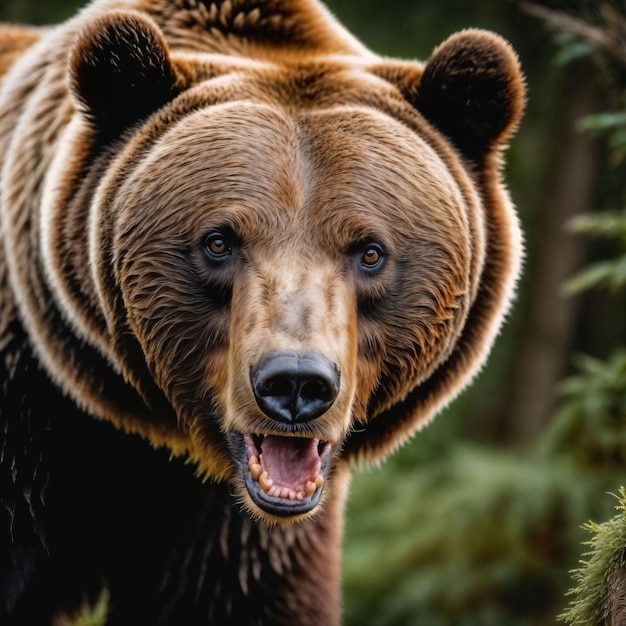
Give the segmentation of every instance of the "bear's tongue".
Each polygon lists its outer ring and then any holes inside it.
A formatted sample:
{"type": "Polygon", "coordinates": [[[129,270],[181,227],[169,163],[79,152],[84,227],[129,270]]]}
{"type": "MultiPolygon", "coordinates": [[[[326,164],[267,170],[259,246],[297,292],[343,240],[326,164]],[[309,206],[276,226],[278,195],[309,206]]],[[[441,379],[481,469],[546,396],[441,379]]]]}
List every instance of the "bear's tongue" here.
{"type": "Polygon", "coordinates": [[[318,448],[321,441],[316,439],[289,437],[283,437],[268,435],[262,439],[259,457],[256,446],[251,437],[246,436],[249,458],[248,464],[252,477],[258,481],[263,491],[272,496],[292,500],[301,500],[312,495],[323,483],[323,478],[320,473],[321,465],[321,460],[318,448]]]}

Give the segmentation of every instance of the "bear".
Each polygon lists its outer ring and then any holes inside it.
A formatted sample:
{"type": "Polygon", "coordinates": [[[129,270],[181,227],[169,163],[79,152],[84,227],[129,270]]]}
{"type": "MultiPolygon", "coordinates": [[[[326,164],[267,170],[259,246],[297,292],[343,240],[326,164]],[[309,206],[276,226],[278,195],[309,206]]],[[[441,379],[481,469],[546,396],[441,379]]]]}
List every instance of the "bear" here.
{"type": "Polygon", "coordinates": [[[380,57],[366,48],[318,0],[95,0],[73,18],[55,27],[0,26],[0,509],[0,622],[4,624],[61,624],[106,598],[107,624],[336,625],[341,619],[340,567],[344,509],[353,468],[379,462],[413,436],[474,379],[484,363],[513,300],[523,256],[520,223],[502,176],[503,154],[524,112],[525,86],[518,58],[508,43],[494,33],[473,28],[450,35],[425,62],[380,57]]]}

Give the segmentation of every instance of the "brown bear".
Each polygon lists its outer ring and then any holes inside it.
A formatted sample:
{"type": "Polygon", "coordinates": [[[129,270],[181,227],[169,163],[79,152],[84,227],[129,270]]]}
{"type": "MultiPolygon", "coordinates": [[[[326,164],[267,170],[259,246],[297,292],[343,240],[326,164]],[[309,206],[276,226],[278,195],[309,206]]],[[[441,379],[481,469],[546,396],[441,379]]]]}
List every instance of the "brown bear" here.
{"type": "Polygon", "coordinates": [[[340,549],[350,464],[378,462],[405,441],[469,383],[484,362],[511,301],[520,265],[521,239],[516,216],[501,177],[502,152],[523,111],[524,86],[516,56],[504,41],[490,32],[467,30],[449,37],[426,63],[380,58],[360,44],[315,0],[96,0],[73,19],[52,29],[0,26],[0,468],[0,623],[50,625],[108,593],[108,624],[278,624],[331,626],[340,622],[340,549]]]}

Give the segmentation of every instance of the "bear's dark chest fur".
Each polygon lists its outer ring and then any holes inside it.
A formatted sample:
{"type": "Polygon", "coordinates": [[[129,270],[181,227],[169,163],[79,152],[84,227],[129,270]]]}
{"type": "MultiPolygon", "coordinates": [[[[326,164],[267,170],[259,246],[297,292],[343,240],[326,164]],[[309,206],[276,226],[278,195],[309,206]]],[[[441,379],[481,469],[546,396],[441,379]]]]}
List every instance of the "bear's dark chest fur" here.
{"type": "MultiPolygon", "coordinates": [[[[202,483],[194,474],[193,467],[161,450],[156,451],[143,439],[117,431],[113,426],[84,414],[51,383],[33,356],[18,323],[14,323],[0,355],[1,379],[0,413],[3,424],[0,441],[0,532],[11,541],[0,549],[0,623],[6,624],[10,613],[15,624],[49,624],[57,606],[79,606],[85,599],[93,605],[105,586],[113,598],[108,624],[146,624],[267,623],[263,600],[279,582],[262,544],[259,527],[241,513],[225,484],[202,483]]],[[[266,528],[265,547],[271,534],[266,528]]]]}

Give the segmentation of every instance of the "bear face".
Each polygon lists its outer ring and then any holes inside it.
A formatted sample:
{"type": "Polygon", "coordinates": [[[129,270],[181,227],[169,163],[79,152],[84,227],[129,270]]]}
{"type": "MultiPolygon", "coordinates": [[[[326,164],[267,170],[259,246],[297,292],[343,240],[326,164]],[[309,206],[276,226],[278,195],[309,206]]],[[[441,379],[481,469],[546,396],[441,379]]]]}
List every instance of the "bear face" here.
{"type": "Polygon", "coordinates": [[[262,467],[269,469],[269,447],[260,440],[271,435],[276,455],[290,457],[293,465],[268,477],[287,490],[288,510],[294,515],[330,457],[331,463],[356,420],[366,423],[368,406],[382,376],[390,399],[406,392],[406,386],[422,380],[447,356],[464,322],[473,290],[469,221],[459,186],[426,143],[392,118],[354,106],[324,109],[293,115],[274,105],[235,102],[213,105],[190,114],[156,140],[149,155],[118,183],[115,201],[99,208],[116,222],[114,262],[128,323],[146,356],[148,367],[198,447],[213,455],[217,428],[232,442],[227,456],[241,467],[254,500],[256,481],[249,481],[248,457],[260,457],[262,467]],[[163,185],[167,177],[185,182],[180,185],[163,185]]]}
{"type": "MultiPolygon", "coordinates": [[[[519,233],[510,202],[500,183],[500,150],[522,114],[523,84],[515,56],[501,39],[485,32],[467,31],[442,44],[427,64],[384,61],[347,40],[336,47],[344,56],[321,49],[260,47],[223,58],[223,51],[191,52],[167,41],[171,28],[140,13],[112,11],[86,21],[68,61],[73,104],[46,179],[40,237],[44,267],[37,278],[59,308],[57,316],[37,312],[32,290],[20,299],[45,362],[60,386],[93,414],[189,457],[203,476],[227,481],[252,515],[270,521],[290,521],[315,512],[333,495],[332,479],[339,466],[355,458],[374,462],[402,442],[466,384],[483,363],[509,302],[519,267],[519,233]]],[[[34,281],[16,257],[10,267],[15,285],[34,281]]]]}

